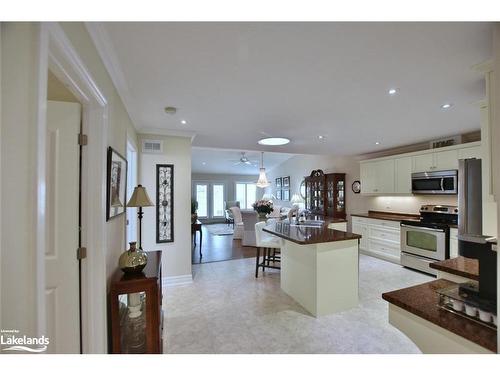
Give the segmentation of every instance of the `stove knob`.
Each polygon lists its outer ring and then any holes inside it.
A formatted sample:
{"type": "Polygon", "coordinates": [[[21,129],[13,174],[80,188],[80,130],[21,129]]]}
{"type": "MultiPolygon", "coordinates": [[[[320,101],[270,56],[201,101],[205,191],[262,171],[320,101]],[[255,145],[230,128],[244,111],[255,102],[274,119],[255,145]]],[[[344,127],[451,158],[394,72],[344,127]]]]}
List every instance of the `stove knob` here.
{"type": "Polygon", "coordinates": [[[458,209],[457,208],[453,210],[455,211],[453,212],[458,213],[458,209]]]}

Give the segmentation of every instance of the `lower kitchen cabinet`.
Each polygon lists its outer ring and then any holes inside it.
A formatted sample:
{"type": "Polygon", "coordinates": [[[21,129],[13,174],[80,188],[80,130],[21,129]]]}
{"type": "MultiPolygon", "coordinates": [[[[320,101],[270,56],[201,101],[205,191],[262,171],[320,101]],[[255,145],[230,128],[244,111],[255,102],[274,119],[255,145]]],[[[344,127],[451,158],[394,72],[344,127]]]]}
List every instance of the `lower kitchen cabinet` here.
{"type": "Polygon", "coordinates": [[[395,263],[400,264],[400,222],[352,216],[352,232],[362,236],[359,247],[361,252],[370,255],[395,263]]]}
{"type": "Polygon", "coordinates": [[[459,256],[458,251],[458,229],[456,228],[451,228],[450,231],[450,258],[454,258],[459,256]]]}

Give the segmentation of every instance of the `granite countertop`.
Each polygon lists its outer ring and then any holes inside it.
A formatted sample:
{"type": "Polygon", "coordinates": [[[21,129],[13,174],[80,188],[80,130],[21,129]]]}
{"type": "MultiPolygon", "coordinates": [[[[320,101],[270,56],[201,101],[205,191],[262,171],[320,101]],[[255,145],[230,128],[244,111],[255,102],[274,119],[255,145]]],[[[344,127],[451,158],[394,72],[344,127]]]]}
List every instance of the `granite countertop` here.
{"type": "Polygon", "coordinates": [[[497,351],[497,335],[496,331],[475,322],[442,309],[438,307],[438,296],[436,290],[452,286],[458,284],[444,279],[439,279],[430,282],[407,288],[385,293],[381,296],[384,300],[443,328],[496,353],[497,351]]]}
{"type": "Polygon", "coordinates": [[[455,258],[454,258],[436,262],[430,264],[431,268],[446,272],[452,274],[460,276],[474,280],[479,280],[479,265],[477,259],[471,259],[460,256],[455,258]]]}
{"type": "Polygon", "coordinates": [[[371,211],[371,210],[367,212],[369,213],[351,214],[351,216],[364,217],[373,219],[377,219],[393,221],[412,220],[419,220],[421,215],[417,214],[394,213],[389,212],[377,211],[371,211]]]}
{"type": "Polygon", "coordinates": [[[328,224],[336,222],[344,222],[336,220],[343,220],[341,219],[337,219],[332,221],[326,221],[320,226],[316,227],[301,225],[290,224],[288,221],[277,222],[272,225],[263,228],[264,231],[284,239],[301,245],[305,245],[322,243],[340,241],[352,240],[361,238],[361,236],[357,234],[336,230],[328,228],[328,224]]]}

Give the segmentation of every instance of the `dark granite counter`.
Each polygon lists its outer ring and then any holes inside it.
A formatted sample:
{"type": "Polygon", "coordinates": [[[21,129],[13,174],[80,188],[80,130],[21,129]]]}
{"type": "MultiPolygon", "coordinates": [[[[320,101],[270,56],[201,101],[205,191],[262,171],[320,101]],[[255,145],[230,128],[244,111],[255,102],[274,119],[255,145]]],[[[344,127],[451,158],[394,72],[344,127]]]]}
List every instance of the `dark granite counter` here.
{"type": "Polygon", "coordinates": [[[264,231],[284,239],[298,244],[305,245],[322,243],[340,241],[359,239],[361,236],[357,234],[327,228],[330,223],[345,222],[342,218],[333,220],[325,221],[322,225],[318,226],[297,224],[293,223],[291,224],[287,221],[276,222],[274,225],[264,227],[264,231]]]}
{"type": "Polygon", "coordinates": [[[415,214],[394,213],[379,211],[368,211],[368,213],[355,214],[351,214],[351,216],[363,217],[367,218],[393,221],[412,220],[419,220],[421,215],[415,214]]]}
{"type": "Polygon", "coordinates": [[[456,285],[456,283],[443,279],[440,279],[430,282],[407,288],[385,293],[381,296],[384,300],[443,328],[496,353],[497,351],[497,332],[489,328],[465,318],[444,310],[438,307],[438,296],[436,290],[456,285]]]}
{"type": "Polygon", "coordinates": [[[471,259],[460,256],[455,258],[454,258],[436,262],[430,264],[431,268],[467,278],[474,280],[479,280],[479,265],[477,259],[471,259]]]}

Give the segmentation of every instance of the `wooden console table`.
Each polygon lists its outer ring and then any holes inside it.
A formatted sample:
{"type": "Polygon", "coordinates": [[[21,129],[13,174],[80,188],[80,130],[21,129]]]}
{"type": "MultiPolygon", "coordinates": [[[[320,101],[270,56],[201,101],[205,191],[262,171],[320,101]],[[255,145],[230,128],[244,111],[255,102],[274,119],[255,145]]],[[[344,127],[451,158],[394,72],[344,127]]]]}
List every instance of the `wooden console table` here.
{"type": "Polygon", "coordinates": [[[111,279],[109,297],[111,320],[112,347],[110,352],[124,354],[133,353],[162,354],[163,315],[162,310],[162,288],[161,251],[152,251],[147,253],[148,261],[146,266],[142,273],[136,274],[125,274],[120,269],[116,270],[111,279]]]}

